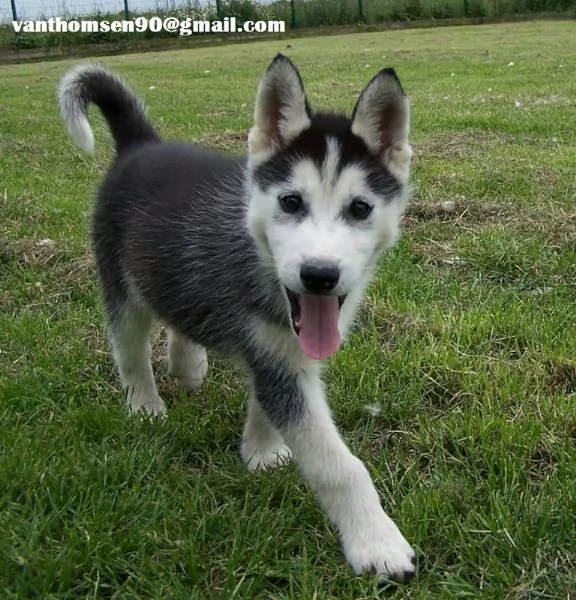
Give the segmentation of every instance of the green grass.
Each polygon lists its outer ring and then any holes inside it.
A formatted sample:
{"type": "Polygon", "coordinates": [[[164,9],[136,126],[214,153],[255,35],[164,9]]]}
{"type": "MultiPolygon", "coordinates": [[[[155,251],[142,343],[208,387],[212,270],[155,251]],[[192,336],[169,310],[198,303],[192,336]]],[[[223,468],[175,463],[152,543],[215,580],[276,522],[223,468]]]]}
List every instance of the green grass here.
{"type": "Polygon", "coordinates": [[[340,37],[275,42],[103,59],[128,79],[147,102],[152,117],[166,137],[199,141],[235,151],[243,148],[258,79],[276,51],[285,51],[298,63],[313,105],[349,111],[366,80],[384,66],[394,65],[413,101],[414,199],[406,218],[404,238],[382,263],[351,341],[331,362],[328,375],[335,418],[351,448],[369,466],[384,505],[420,553],[419,577],[406,588],[379,591],[367,577],[355,578],[341,556],[338,541],[293,465],[273,473],[248,475],[237,458],[245,400],[238,374],[217,360],[203,388],[193,396],[178,396],[165,368],[162,338],[158,338],[155,368],[171,414],[165,423],[139,423],[125,416],[117,379],[109,358],[87,232],[89,200],[112,155],[104,127],[92,112],[98,152],[92,160],[80,154],[63,132],[55,101],[55,86],[71,62],[3,67],[0,123],[0,596],[4,599],[329,599],[406,598],[567,599],[576,597],[576,38],[572,23],[545,23],[389,32],[340,37]],[[373,417],[364,406],[380,407],[373,417]]]}

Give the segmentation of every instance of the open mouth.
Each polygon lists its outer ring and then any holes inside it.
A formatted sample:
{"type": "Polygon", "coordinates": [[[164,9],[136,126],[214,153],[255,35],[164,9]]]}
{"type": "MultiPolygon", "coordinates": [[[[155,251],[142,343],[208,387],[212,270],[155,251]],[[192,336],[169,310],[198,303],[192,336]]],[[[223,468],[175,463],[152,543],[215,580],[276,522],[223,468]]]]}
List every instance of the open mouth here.
{"type": "Polygon", "coordinates": [[[292,326],[298,338],[299,344],[304,353],[310,357],[319,360],[326,358],[338,350],[340,343],[340,335],[338,327],[339,313],[347,295],[338,296],[316,295],[298,295],[286,287],[286,293],[289,300],[292,326]]]}
{"type": "MultiPolygon", "coordinates": [[[[287,287],[285,289],[290,303],[292,327],[297,335],[300,335],[301,321],[301,301],[299,296],[287,287]]],[[[338,304],[338,310],[342,307],[347,295],[337,296],[338,304]]],[[[321,296],[317,296],[317,298],[333,298],[335,297],[321,296]]]]}

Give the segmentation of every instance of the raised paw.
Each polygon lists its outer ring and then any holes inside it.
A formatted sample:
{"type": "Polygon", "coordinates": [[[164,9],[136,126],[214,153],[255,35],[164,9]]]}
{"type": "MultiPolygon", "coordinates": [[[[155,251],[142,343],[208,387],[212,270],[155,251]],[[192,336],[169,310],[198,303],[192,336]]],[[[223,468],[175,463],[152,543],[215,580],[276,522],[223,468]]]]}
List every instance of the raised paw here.
{"type": "Polygon", "coordinates": [[[282,466],[289,462],[292,456],[292,451],[285,445],[266,447],[268,448],[255,447],[248,443],[243,442],[241,450],[242,459],[248,470],[252,472],[282,466]]]}
{"type": "Polygon", "coordinates": [[[359,575],[364,572],[381,580],[392,580],[402,583],[407,583],[416,573],[416,556],[414,551],[391,519],[385,515],[382,522],[364,530],[357,530],[354,534],[343,540],[345,556],[356,574],[359,575]]]}

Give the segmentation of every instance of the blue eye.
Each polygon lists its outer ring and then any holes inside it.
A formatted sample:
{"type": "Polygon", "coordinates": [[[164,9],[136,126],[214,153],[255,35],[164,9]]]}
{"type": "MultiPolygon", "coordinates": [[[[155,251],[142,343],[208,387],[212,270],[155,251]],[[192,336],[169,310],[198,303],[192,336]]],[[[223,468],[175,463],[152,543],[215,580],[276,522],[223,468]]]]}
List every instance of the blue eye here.
{"type": "Polygon", "coordinates": [[[302,197],[298,194],[287,194],[279,198],[279,202],[281,207],[286,213],[291,214],[295,213],[301,210],[303,203],[302,197]]]}

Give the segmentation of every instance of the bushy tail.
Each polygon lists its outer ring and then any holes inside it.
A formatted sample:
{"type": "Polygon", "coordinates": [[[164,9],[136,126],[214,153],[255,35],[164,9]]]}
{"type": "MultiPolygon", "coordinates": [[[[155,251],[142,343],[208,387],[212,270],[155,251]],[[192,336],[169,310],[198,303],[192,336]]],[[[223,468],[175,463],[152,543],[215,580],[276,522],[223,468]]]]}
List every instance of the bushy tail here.
{"type": "Polygon", "coordinates": [[[90,64],[83,64],[73,68],[65,74],[61,81],[58,91],[58,97],[61,115],[72,138],[85,152],[92,153],[94,148],[94,137],[87,118],[87,109],[90,102],[98,106],[107,121],[115,142],[117,154],[120,154],[132,146],[145,142],[161,140],[147,117],[143,106],[133,92],[116,76],[100,65],[90,64]]]}

